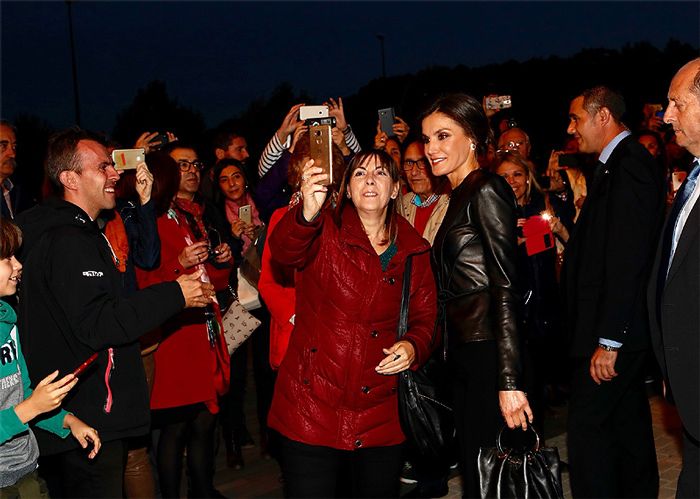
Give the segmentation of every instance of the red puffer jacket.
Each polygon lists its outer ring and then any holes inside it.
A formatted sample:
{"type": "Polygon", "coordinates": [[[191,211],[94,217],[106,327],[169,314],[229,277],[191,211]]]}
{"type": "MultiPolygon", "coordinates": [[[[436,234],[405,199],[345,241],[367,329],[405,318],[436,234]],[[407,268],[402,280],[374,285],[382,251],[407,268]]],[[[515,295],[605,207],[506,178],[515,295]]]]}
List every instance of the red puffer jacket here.
{"type": "Polygon", "coordinates": [[[414,345],[416,354],[415,368],[426,360],[431,352],[436,310],[436,288],[429,258],[429,245],[402,217],[398,217],[397,254],[391,259],[387,271],[382,271],[379,257],[370,244],[355,209],[351,206],[345,208],[340,229],[334,222],[330,212],[324,212],[311,223],[303,221],[300,204],[285,214],[271,235],[270,247],[273,260],[296,267],[296,319],[288,350],[280,368],[268,421],[269,425],[290,439],[309,444],[348,450],[364,447],[398,445],[406,439],[400,428],[396,390],[398,377],[377,374],[374,369],[385,356],[381,349],[395,344],[405,261],[409,254],[414,254],[409,313],[409,330],[405,338],[414,345]]]}

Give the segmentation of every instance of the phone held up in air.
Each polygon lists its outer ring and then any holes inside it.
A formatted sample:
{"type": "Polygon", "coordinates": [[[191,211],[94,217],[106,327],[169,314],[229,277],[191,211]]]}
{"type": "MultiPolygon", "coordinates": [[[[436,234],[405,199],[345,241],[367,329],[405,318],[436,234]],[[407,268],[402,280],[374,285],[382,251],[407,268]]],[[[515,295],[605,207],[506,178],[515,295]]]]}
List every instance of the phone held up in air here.
{"type": "Polygon", "coordinates": [[[118,171],[120,171],[136,169],[139,164],[145,162],[145,152],[143,148],[138,149],[115,149],[112,153],[112,159],[114,163],[114,168],[118,171]]]}
{"type": "Polygon", "coordinates": [[[379,109],[378,114],[379,122],[381,131],[387,134],[387,136],[394,136],[393,127],[395,120],[395,113],[394,108],[389,108],[379,109]]]}
{"type": "Polygon", "coordinates": [[[249,225],[252,224],[252,218],[251,205],[244,205],[239,207],[238,215],[240,220],[249,225]]]}
{"type": "Polygon", "coordinates": [[[500,110],[510,108],[512,107],[512,100],[510,95],[499,95],[497,96],[490,96],[486,97],[485,103],[487,109],[492,110],[500,110]]]}
{"type": "Polygon", "coordinates": [[[149,141],[149,144],[152,149],[159,149],[163,147],[169,143],[169,139],[168,134],[164,132],[165,133],[159,133],[149,141]]]}
{"type": "Polygon", "coordinates": [[[332,142],[331,129],[330,125],[319,125],[317,126],[311,126],[309,130],[310,142],[310,153],[311,157],[314,161],[314,166],[323,168],[323,173],[328,174],[328,178],[323,185],[330,185],[333,181],[332,154],[332,142]]]}

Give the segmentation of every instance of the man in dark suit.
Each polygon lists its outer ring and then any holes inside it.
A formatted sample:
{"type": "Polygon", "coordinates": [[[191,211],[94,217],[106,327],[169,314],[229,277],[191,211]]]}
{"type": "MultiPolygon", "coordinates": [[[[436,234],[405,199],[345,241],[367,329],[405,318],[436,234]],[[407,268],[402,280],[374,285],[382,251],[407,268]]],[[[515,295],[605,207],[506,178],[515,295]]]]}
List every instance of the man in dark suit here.
{"type": "Polygon", "coordinates": [[[571,484],[574,497],[657,497],[659,480],[649,407],[644,384],[643,369],[650,344],[645,295],[653,253],[663,215],[663,175],[651,156],[631,135],[620,119],[626,109],[622,96],[605,87],[596,87],[582,93],[571,102],[568,132],[577,139],[580,152],[598,154],[598,164],[577,224],[567,245],[563,274],[563,285],[566,295],[569,332],[571,336],[572,380],[568,427],[568,444],[571,484]]]}
{"type": "Polygon", "coordinates": [[[700,57],[682,67],[672,80],[668,94],[669,104],[663,120],[673,125],[677,143],[696,157],[689,177],[678,191],[664,228],[654,264],[648,291],[648,304],[653,346],[666,382],[666,387],[673,395],[683,426],[683,466],[678,480],[677,497],[700,497],[699,459],[700,419],[699,405],[700,393],[700,206],[698,200],[700,189],[698,180],[700,149],[700,57]]]}
{"type": "Polygon", "coordinates": [[[24,194],[20,185],[11,178],[16,169],[17,165],[15,156],[17,145],[15,128],[9,122],[4,120],[0,120],[0,217],[4,217],[13,219],[20,212],[32,205],[31,201],[24,194]]]}

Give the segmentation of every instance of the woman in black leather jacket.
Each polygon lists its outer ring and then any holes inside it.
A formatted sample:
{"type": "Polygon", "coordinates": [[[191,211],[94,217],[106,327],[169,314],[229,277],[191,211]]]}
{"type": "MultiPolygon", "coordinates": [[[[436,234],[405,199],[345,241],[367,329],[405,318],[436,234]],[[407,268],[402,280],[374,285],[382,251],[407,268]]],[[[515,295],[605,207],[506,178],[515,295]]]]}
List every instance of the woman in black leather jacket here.
{"type": "Polygon", "coordinates": [[[447,356],[453,389],[455,416],[465,497],[479,497],[477,458],[480,447],[492,447],[502,422],[500,413],[510,428],[521,426],[524,430],[533,416],[522,387],[520,349],[517,327],[517,309],[519,297],[516,288],[516,204],[512,189],[501,177],[480,168],[476,156],[486,148],[492,136],[481,104],[472,97],[462,94],[454,94],[438,99],[422,116],[422,130],[426,153],[435,176],[446,175],[453,189],[448,210],[436,236],[432,252],[434,271],[437,279],[442,321],[446,328],[447,356]]]}

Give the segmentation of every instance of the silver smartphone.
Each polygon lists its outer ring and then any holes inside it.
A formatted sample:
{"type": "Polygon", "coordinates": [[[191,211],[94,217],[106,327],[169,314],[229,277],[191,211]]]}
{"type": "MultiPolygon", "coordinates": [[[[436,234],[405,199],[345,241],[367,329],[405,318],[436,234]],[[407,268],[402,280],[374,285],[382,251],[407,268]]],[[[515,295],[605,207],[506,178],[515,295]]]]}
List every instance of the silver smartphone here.
{"type": "Polygon", "coordinates": [[[299,119],[302,121],[310,119],[321,118],[325,118],[329,117],[329,110],[328,106],[324,105],[318,105],[314,106],[302,106],[299,111],[299,119]]]}
{"type": "Polygon", "coordinates": [[[136,169],[139,164],[145,161],[145,150],[142,148],[138,149],[115,149],[112,153],[112,160],[113,160],[115,169],[121,171],[125,170],[136,169]]]}
{"type": "Polygon", "coordinates": [[[239,207],[238,215],[240,220],[249,225],[252,224],[252,216],[251,205],[246,205],[239,207]]]}

